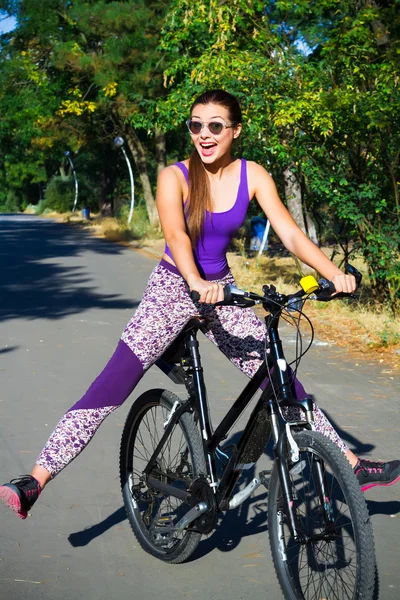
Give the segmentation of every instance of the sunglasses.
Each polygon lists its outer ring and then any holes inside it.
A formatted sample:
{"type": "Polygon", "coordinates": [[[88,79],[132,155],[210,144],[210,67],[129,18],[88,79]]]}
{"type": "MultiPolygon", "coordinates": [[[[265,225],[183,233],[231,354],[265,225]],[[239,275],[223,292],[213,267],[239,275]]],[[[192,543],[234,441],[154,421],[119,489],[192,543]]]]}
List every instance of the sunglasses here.
{"type": "Polygon", "coordinates": [[[195,135],[200,134],[205,126],[206,126],[209,131],[212,135],[220,135],[226,128],[230,128],[234,127],[239,123],[233,122],[229,125],[224,121],[214,121],[208,122],[196,121],[189,119],[186,123],[188,127],[190,133],[195,135]]]}

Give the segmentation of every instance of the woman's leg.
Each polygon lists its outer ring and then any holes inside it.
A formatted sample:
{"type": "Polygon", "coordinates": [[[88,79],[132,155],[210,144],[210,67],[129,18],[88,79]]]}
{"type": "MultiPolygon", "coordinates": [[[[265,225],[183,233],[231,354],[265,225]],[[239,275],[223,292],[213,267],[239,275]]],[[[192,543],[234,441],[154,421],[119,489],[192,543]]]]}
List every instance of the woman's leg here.
{"type": "Polygon", "coordinates": [[[123,332],[116,350],[109,362],[84,395],[62,418],[42,451],[32,472],[33,476],[44,486],[50,478],[54,478],[67,465],[86,447],[105,418],[125,401],[140,380],[145,370],[158,359],[177,336],[189,319],[196,313],[196,309],[190,298],[182,278],[159,265],[154,270],[150,278],[141,303],[123,332]]]}
{"type": "Polygon", "coordinates": [[[143,365],[135,354],[121,339],[112,357],[104,369],[91,385],[82,398],[62,417],[39,456],[31,475],[38,480],[42,489],[50,479],[54,477],[85,448],[105,418],[125,401],[143,375],[143,365]]]}
{"type": "Polygon", "coordinates": [[[189,296],[186,285],[181,277],[158,264],[151,276],[141,303],[125,329],[115,352],[103,371],[96,379],[85,394],[63,417],[50,437],[39,457],[31,475],[23,477],[0,486],[0,499],[23,519],[39,496],[44,486],[74,459],[88,444],[104,419],[108,415],[121,405],[133,390],[147,368],[157,360],[174,340],[187,322],[197,311],[189,296]]]}

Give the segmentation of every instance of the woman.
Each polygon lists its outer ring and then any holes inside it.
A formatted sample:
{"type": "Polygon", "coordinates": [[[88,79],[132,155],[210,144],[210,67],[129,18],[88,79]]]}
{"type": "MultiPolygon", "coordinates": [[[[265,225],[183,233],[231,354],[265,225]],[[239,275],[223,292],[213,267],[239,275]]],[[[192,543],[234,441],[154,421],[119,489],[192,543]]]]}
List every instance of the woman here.
{"type": "MultiPolygon", "coordinates": [[[[166,241],[165,255],[151,275],[141,303],[125,329],[114,354],[105,368],[80,401],[64,415],[41,453],[31,474],[0,486],[0,499],[24,520],[46,484],[83,450],[106,417],[125,401],[147,369],[157,360],[176,337],[190,318],[197,313],[207,314],[209,321],[208,336],[237,367],[250,377],[257,371],[264,352],[265,325],[251,310],[234,307],[212,307],[223,298],[223,285],[234,282],[226,260],[226,250],[234,234],[244,222],[249,203],[255,196],[275,231],[289,251],[334,283],[337,291],[352,292],[355,288],[354,278],[341,272],[299,229],[280,200],[273,181],[265,169],[256,163],[234,158],[231,154],[232,143],[241,133],[241,110],[236,98],[223,90],[214,90],[199,96],[192,105],[190,119],[187,123],[194,147],[191,158],[163,169],[159,177],[157,191],[157,205],[166,241]],[[200,303],[195,305],[190,298],[189,290],[200,293],[200,303]]],[[[358,459],[339,437],[319,408],[315,406],[315,427],[336,443],[342,450],[353,467],[363,489],[377,485],[389,485],[400,479],[400,461],[374,463],[358,459]]],[[[294,380],[294,391],[299,399],[307,394],[299,381],[294,380]]]]}

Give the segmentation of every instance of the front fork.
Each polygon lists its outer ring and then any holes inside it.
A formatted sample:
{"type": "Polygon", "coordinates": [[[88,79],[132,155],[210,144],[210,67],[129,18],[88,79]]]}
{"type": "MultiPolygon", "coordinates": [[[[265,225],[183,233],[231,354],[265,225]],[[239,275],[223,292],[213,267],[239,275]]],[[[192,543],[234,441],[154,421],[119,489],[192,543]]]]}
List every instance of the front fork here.
{"type": "MultiPolygon", "coordinates": [[[[294,540],[300,543],[306,542],[306,538],[299,523],[297,513],[295,509],[295,500],[290,475],[288,462],[289,456],[294,464],[299,461],[299,449],[291,431],[291,426],[302,427],[309,429],[313,429],[313,404],[311,398],[307,398],[303,400],[291,403],[299,405],[304,411],[306,415],[306,421],[301,421],[294,423],[285,423],[270,400],[271,424],[275,442],[274,449],[275,460],[278,470],[279,481],[283,500],[284,508],[289,527],[294,540]]],[[[322,477],[322,472],[317,474],[318,478],[322,477]]]]}
{"type": "MultiPolygon", "coordinates": [[[[302,427],[308,429],[313,429],[313,418],[312,401],[309,397],[300,402],[306,413],[306,421],[302,421],[289,424],[287,422],[285,427],[279,427],[279,417],[271,405],[271,422],[274,435],[276,441],[274,451],[282,494],[285,512],[290,530],[294,540],[300,543],[306,543],[308,540],[307,536],[302,532],[295,507],[295,502],[288,464],[288,458],[291,457],[291,462],[298,462],[300,457],[297,444],[291,433],[291,426],[302,427]]],[[[332,502],[328,492],[328,488],[323,464],[319,459],[315,459],[312,465],[314,479],[317,487],[320,502],[324,512],[324,519],[327,526],[332,525],[334,518],[332,508],[332,502]]]]}

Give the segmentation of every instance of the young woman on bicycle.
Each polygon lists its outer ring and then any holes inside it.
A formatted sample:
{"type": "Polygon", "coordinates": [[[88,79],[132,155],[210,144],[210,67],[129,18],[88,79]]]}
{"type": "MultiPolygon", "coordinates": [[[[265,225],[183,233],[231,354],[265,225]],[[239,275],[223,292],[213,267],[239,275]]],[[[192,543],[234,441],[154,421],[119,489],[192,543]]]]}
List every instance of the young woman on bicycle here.
{"type": "MultiPolygon", "coordinates": [[[[250,377],[258,370],[264,351],[265,325],[251,310],[225,306],[216,308],[211,306],[223,298],[223,285],[235,283],[226,260],[227,248],[235,233],[244,222],[250,201],[256,199],[287,249],[333,283],[337,291],[352,292],[355,288],[354,278],[341,272],[300,230],[280,200],[273,180],[264,168],[256,163],[233,157],[231,153],[232,145],[241,133],[242,121],[240,106],[236,98],[223,90],[214,90],[199,96],[192,105],[188,127],[194,147],[190,158],[165,168],[159,176],[157,191],[157,205],[166,241],[165,255],[152,273],[140,305],[124,330],[115,352],[103,371],[80,400],[63,416],[41,453],[31,474],[0,486],[0,499],[23,519],[46,485],[83,450],[106,417],[126,400],[144,373],[164,352],[193,315],[200,313],[207,316],[209,324],[208,336],[237,367],[250,377]],[[200,293],[200,302],[196,305],[191,301],[190,290],[200,293]]],[[[363,490],[376,485],[389,485],[400,479],[400,461],[371,463],[357,458],[340,438],[319,408],[315,406],[315,427],[339,446],[354,468],[363,490]]],[[[298,398],[306,397],[306,393],[299,381],[294,378],[293,387],[298,398]]]]}

